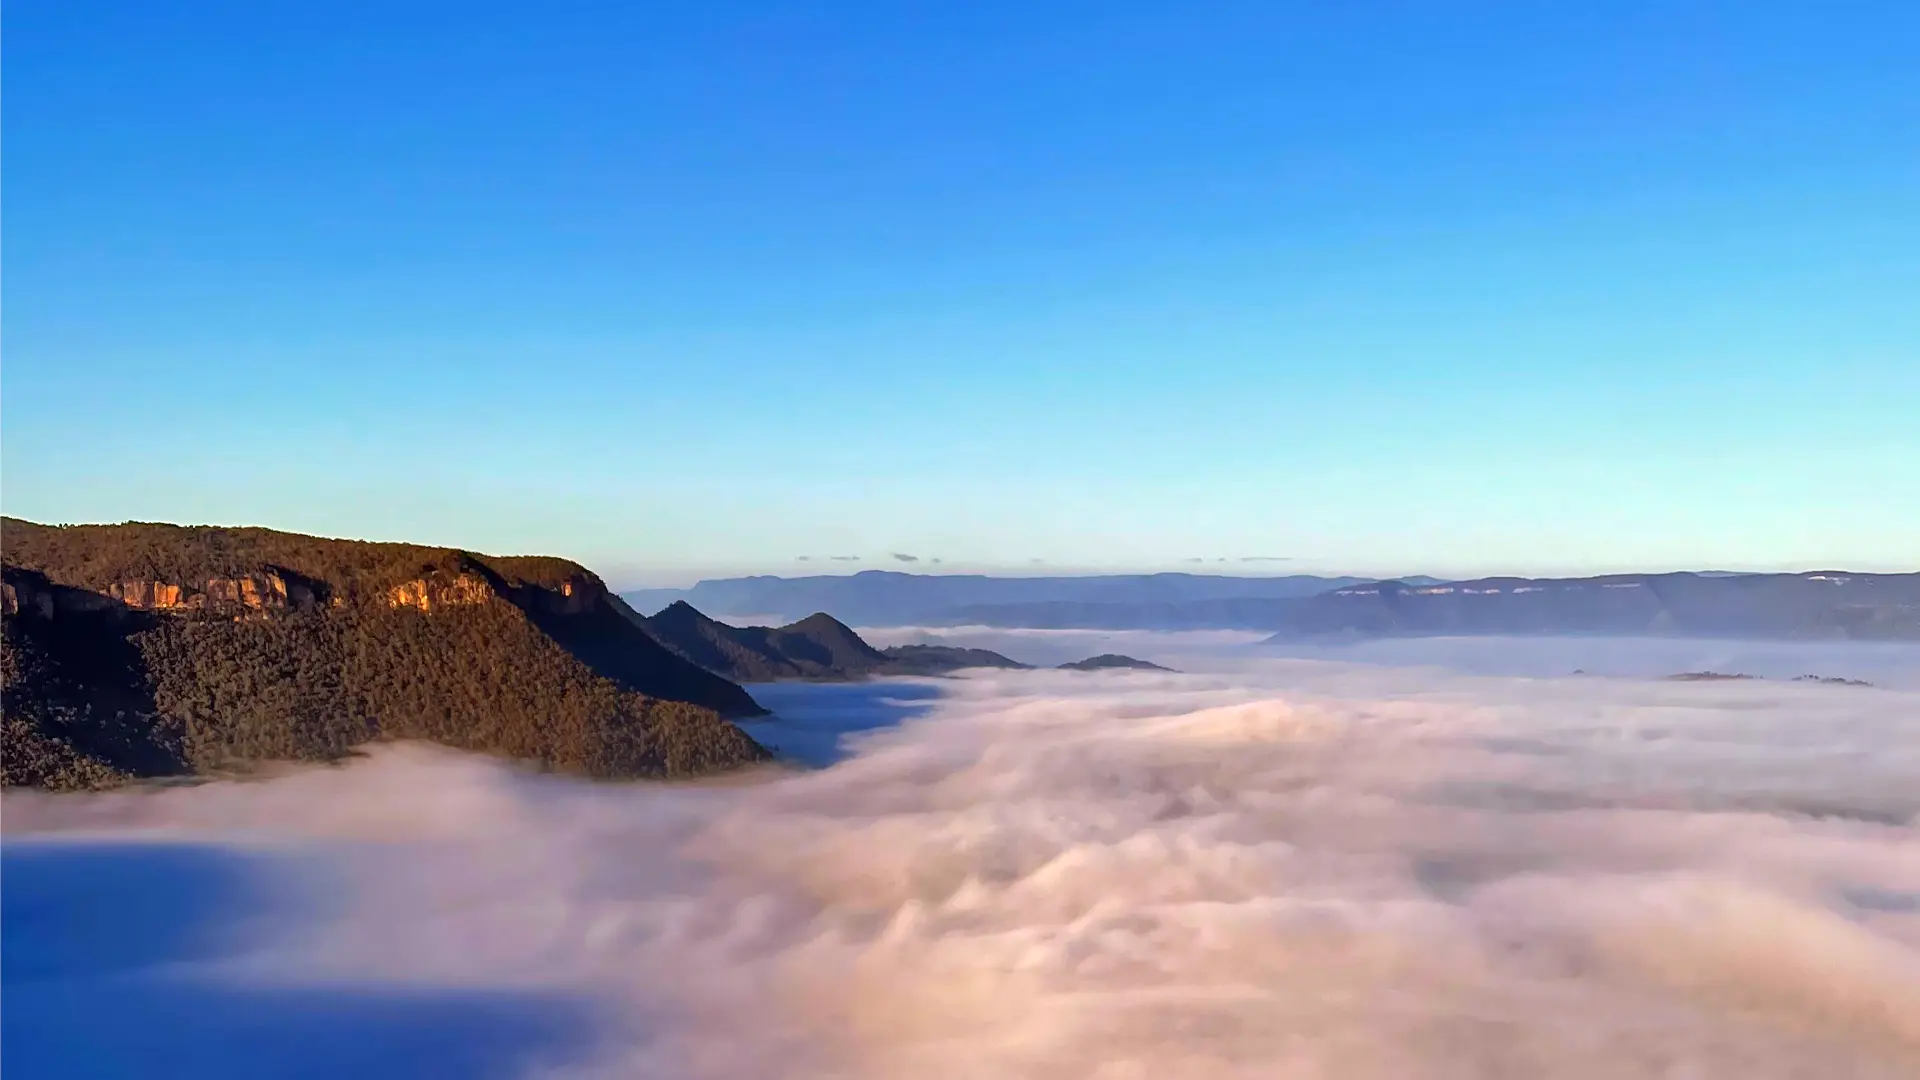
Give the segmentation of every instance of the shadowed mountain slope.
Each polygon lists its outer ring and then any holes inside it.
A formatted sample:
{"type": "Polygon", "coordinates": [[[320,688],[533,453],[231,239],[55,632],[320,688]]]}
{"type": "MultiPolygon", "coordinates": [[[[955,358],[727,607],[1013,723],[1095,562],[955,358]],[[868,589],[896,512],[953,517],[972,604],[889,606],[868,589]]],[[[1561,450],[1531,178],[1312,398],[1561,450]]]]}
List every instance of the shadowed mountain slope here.
{"type": "Polygon", "coordinates": [[[799,678],[848,678],[869,675],[886,663],[886,657],[859,638],[849,627],[821,613],[783,627],[733,627],[711,619],[681,600],[642,622],[643,628],[668,649],[691,662],[732,679],[758,681],[799,678]]]}
{"type": "Polygon", "coordinates": [[[912,645],[875,649],[844,623],[822,612],[781,627],[734,627],[708,617],[684,601],[676,601],[653,616],[637,621],[665,647],[691,662],[732,679],[749,682],[801,679],[840,681],[887,675],[940,675],[971,667],[1015,669],[1027,667],[993,651],[937,645],[912,645]]]}

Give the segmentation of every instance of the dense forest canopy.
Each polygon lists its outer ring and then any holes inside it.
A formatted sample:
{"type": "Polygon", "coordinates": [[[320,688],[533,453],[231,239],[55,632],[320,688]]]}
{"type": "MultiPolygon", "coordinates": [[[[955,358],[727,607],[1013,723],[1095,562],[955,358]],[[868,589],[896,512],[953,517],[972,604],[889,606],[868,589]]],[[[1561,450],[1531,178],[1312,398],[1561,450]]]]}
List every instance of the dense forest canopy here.
{"type": "Polygon", "coordinates": [[[131,778],[209,773],[267,760],[330,760],[379,739],[424,739],[596,777],[692,776],[764,759],[764,750],[714,710],[746,716],[760,711],[742,689],[671,654],[630,623],[592,574],[568,560],[543,557],[499,558],[442,548],[327,539],[267,530],[145,524],[51,527],[8,518],[0,526],[9,611],[4,620],[4,782],[58,788],[97,787],[131,778]],[[162,611],[108,595],[130,581],[195,586],[270,570],[303,578],[328,601],[261,611],[222,606],[162,611]],[[407,582],[467,583],[458,603],[414,607],[396,601],[391,591],[407,582]]]}
{"type": "Polygon", "coordinates": [[[324,538],[255,527],[184,526],[161,523],[50,526],[8,517],[0,520],[0,544],[6,564],[39,571],[58,583],[102,592],[117,581],[142,580],[184,583],[244,575],[264,567],[281,568],[327,586],[337,595],[378,594],[398,583],[432,574],[484,568],[511,586],[558,587],[571,578],[599,579],[575,562],[550,556],[486,556],[460,550],[408,544],[324,538]]]}

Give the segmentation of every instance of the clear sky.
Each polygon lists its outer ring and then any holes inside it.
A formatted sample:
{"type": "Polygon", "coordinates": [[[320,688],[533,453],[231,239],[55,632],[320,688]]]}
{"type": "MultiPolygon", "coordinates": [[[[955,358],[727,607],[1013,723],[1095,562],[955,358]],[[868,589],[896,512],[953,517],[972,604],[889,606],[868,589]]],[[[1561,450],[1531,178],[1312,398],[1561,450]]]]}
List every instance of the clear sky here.
{"type": "Polygon", "coordinates": [[[576,556],[623,585],[750,569],[1110,567],[1455,574],[1703,567],[1920,567],[1920,3],[1469,3],[331,3],[16,0],[5,16],[5,348],[0,505],[35,520],[217,522],[576,556]]]}

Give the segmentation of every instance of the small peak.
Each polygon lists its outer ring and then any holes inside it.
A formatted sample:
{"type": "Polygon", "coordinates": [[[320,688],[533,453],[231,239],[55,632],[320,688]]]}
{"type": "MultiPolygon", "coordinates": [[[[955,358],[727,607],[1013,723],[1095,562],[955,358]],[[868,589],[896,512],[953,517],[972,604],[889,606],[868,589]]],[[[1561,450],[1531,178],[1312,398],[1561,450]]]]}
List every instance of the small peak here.
{"type": "Polygon", "coordinates": [[[676,600],[655,614],[653,618],[671,617],[681,619],[691,619],[705,621],[710,621],[709,617],[685,600],[676,600]]]}
{"type": "Polygon", "coordinates": [[[834,630],[852,633],[851,627],[825,612],[816,612],[789,625],[784,629],[797,630],[834,630]]]}
{"type": "Polygon", "coordinates": [[[1096,671],[1114,669],[1124,669],[1169,672],[1174,670],[1157,664],[1120,654],[1107,653],[1095,656],[1079,661],[1058,665],[1059,669],[1077,671],[1096,671]]]}

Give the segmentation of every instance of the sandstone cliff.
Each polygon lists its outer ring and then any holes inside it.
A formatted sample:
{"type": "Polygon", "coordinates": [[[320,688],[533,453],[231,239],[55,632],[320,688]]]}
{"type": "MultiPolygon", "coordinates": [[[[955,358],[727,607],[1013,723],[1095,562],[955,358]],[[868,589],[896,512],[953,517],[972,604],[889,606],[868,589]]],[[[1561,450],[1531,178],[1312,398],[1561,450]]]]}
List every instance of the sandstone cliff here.
{"type": "Polygon", "coordinates": [[[160,775],[275,757],[326,758],[374,738],[427,738],[602,776],[689,775],[759,759],[765,752],[721,717],[762,713],[743,689],[674,655],[630,622],[600,580],[577,564],[550,558],[499,558],[446,549],[334,540],[261,530],[140,525],[53,528],[7,518],[0,526],[5,562],[0,600],[7,630],[7,781],[85,787],[106,777],[160,775]]]}

